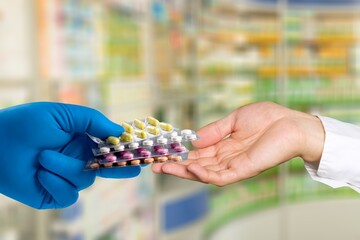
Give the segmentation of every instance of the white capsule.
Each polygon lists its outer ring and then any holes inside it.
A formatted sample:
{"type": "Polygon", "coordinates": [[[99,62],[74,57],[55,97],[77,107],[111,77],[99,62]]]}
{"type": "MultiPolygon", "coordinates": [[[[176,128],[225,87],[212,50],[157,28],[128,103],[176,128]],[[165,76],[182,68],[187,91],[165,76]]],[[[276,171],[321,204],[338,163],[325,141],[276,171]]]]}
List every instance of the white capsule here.
{"type": "Polygon", "coordinates": [[[184,137],[188,140],[196,140],[196,138],[197,138],[195,134],[190,134],[188,135],[187,135],[184,137]]]}
{"type": "Polygon", "coordinates": [[[145,141],[144,140],[142,144],[144,145],[142,146],[153,146],[153,141],[151,140],[146,140],[145,141]]]}
{"type": "Polygon", "coordinates": [[[124,145],[117,145],[113,147],[115,148],[114,149],[117,151],[123,151],[124,149],[124,145]]]}
{"type": "Polygon", "coordinates": [[[139,143],[137,142],[133,142],[128,145],[128,146],[130,149],[134,149],[139,147],[139,143]]]}
{"type": "Polygon", "coordinates": [[[178,143],[182,142],[182,137],[180,136],[173,136],[175,137],[171,137],[171,141],[173,142],[177,142],[178,143]]]}
{"type": "Polygon", "coordinates": [[[100,147],[99,151],[102,153],[109,153],[110,152],[110,148],[108,147],[100,147]]]}
{"type": "Polygon", "coordinates": [[[192,134],[192,130],[188,129],[185,129],[181,131],[182,136],[183,135],[187,135],[192,134]]]}
{"type": "Polygon", "coordinates": [[[173,137],[178,136],[178,132],[174,131],[170,133],[170,136],[173,137]]]}
{"type": "Polygon", "coordinates": [[[160,144],[166,144],[168,140],[166,139],[168,138],[161,137],[157,139],[157,143],[160,144]]]}

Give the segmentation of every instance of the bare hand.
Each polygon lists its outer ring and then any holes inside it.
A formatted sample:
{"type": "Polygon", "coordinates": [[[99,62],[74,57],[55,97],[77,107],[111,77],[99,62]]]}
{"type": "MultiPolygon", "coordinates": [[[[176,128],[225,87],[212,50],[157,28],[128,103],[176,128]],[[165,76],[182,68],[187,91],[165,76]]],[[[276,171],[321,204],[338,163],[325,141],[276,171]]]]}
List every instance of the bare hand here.
{"type": "Polygon", "coordinates": [[[199,149],[189,153],[189,159],[179,163],[152,164],[152,170],[156,173],[161,173],[173,175],[183,178],[222,186],[255,176],[264,171],[280,164],[297,156],[301,157],[306,161],[314,163],[318,163],[321,157],[324,140],[324,131],[321,122],[317,117],[301,112],[289,109],[280,105],[269,102],[261,102],[251,104],[241,107],[234,111],[224,118],[210,124],[199,130],[198,133],[201,139],[193,142],[193,145],[199,149]]]}

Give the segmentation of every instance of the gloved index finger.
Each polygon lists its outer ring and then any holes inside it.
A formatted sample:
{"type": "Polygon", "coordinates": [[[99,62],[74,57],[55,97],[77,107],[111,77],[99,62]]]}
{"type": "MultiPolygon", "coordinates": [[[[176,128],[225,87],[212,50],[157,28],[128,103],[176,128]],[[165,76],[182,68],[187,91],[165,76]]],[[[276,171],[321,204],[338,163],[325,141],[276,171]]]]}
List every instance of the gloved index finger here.
{"type": "Polygon", "coordinates": [[[92,135],[101,139],[105,138],[109,136],[120,136],[124,131],[123,127],[111,121],[107,117],[97,110],[87,107],[69,104],[59,104],[57,110],[54,116],[62,129],[69,132],[88,133],[92,135]]]}

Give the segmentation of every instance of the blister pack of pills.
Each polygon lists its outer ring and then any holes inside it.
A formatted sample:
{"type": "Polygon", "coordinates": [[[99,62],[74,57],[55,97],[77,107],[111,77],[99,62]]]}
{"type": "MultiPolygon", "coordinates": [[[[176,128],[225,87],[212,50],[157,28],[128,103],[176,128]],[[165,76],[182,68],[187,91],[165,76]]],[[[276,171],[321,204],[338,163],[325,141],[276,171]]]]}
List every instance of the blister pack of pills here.
{"type": "Polygon", "coordinates": [[[144,119],[136,119],[130,122],[123,122],[119,124],[125,129],[121,136],[110,136],[103,140],[90,135],[89,136],[98,146],[92,149],[94,158],[87,162],[85,169],[87,170],[103,168],[120,167],[143,165],[159,162],[174,161],[180,161],[188,158],[188,150],[184,143],[199,139],[198,135],[193,130],[187,129],[182,130],[175,128],[169,123],[161,122],[153,117],[147,117],[144,119]]]}

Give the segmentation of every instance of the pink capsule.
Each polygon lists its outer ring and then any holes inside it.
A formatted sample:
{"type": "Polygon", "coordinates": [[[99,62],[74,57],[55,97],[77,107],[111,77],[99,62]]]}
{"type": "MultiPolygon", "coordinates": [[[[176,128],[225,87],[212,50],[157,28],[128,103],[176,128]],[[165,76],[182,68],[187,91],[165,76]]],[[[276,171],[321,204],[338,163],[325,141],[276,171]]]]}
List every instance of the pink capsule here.
{"type": "Polygon", "coordinates": [[[110,162],[114,162],[118,159],[117,158],[114,154],[107,154],[105,157],[106,161],[110,162]]]}
{"type": "Polygon", "coordinates": [[[126,150],[121,152],[120,153],[122,157],[124,154],[131,153],[131,151],[126,150]]]}
{"type": "Polygon", "coordinates": [[[181,145],[180,143],[173,142],[175,143],[171,143],[170,146],[172,149],[173,149],[178,146],[182,146],[181,145]]]}
{"type": "Polygon", "coordinates": [[[129,151],[125,151],[122,155],[123,158],[128,160],[133,158],[134,157],[133,153],[132,153],[129,151]]]}
{"type": "Polygon", "coordinates": [[[164,155],[168,154],[168,149],[166,148],[161,148],[156,151],[156,152],[161,155],[164,155]]]}
{"type": "Polygon", "coordinates": [[[140,152],[140,155],[143,157],[149,157],[151,154],[151,152],[147,150],[144,150],[140,152]]]}
{"type": "Polygon", "coordinates": [[[183,146],[179,145],[180,146],[177,146],[173,149],[177,152],[182,152],[186,150],[187,149],[183,146]]]}
{"type": "Polygon", "coordinates": [[[157,150],[163,148],[163,146],[161,145],[156,145],[152,147],[154,148],[153,149],[156,151],[159,151],[157,150]]]}
{"type": "Polygon", "coordinates": [[[139,148],[136,150],[138,154],[141,154],[142,151],[147,151],[147,149],[145,148],[139,148]]]}

